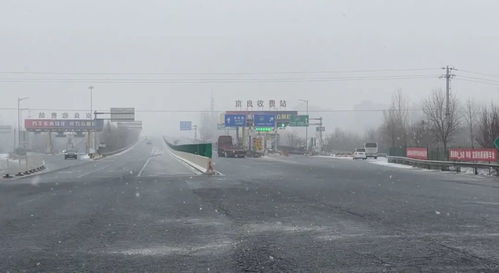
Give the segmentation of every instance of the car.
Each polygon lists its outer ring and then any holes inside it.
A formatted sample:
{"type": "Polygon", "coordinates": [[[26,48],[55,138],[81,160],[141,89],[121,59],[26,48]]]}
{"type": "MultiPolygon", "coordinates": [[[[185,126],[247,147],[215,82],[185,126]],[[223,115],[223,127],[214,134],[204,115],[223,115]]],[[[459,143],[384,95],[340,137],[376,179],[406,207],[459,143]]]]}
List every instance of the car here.
{"type": "Polygon", "coordinates": [[[366,152],[365,149],[361,148],[357,149],[356,149],[353,154],[353,158],[354,160],[359,159],[366,160],[367,158],[366,152]]]}
{"type": "Polygon", "coordinates": [[[78,158],[77,153],[76,151],[69,150],[65,150],[67,151],[64,151],[64,158],[65,160],[70,159],[76,159],[78,158]]]}
{"type": "Polygon", "coordinates": [[[151,145],[152,143],[149,139],[148,141],[147,139],[146,144],[151,145]]]}

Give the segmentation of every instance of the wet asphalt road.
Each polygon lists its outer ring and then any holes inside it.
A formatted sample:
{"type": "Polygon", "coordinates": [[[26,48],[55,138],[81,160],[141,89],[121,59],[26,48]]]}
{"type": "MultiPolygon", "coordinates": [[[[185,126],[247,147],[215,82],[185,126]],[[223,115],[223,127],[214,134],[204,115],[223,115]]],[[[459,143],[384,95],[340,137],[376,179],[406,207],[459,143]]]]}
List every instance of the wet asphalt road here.
{"type": "Polygon", "coordinates": [[[126,153],[42,175],[10,182],[0,182],[0,272],[499,272],[499,179],[381,166],[363,161],[302,157],[246,159],[216,159],[216,167],[224,176],[196,176],[192,170],[170,156],[158,139],[151,145],[142,142],[126,153]]]}

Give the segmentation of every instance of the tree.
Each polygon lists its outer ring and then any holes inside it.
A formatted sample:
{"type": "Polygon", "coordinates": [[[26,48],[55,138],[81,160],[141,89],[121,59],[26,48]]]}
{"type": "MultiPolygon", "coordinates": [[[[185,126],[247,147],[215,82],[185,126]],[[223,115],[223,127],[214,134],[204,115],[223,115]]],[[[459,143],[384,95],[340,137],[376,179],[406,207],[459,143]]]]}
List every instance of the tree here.
{"type": "Polygon", "coordinates": [[[446,110],[446,94],[440,90],[434,90],[430,97],[424,101],[423,111],[428,122],[431,130],[438,141],[443,144],[444,151],[447,151],[448,144],[456,133],[460,125],[460,119],[458,115],[458,102],[456,97],[451,93],[449,97],[449,108],[446,110]]]}
{"type": "Polygon", "coordinates": [[[493,148],[494,146],[494,141],[499,135],[499,110],[496,105],[491,104],[490,109],[486,108],[483,108],[480,114],[480,119],[478,123],[478,131],[476,140],[482,147],[493,148]]]}
{"type": "Polygon", "coordinates": [[[479,112],[476,104],[475,101],[470,98],[466,101],[466,103],[464,109],[464,113],[463,115],[466,126],[468,131],[469,143],[472,148],[474,148],[475,133],[477,117],[479,112]]]}
{"type": "Polygon", "coordinates": [[[387,146],[394,148],[403,148],[407,146],[407,138],[408,116],[408,102],[402,94],[400,89],[393,95],[390,108],[386,111],[383,112],[384,121],[380,129],[380,133],[382,142],[387,146]]]}
{"type": "Polygon", "coordinates": [[[429,126],[428,122],[424,120],[419,120],[421,121],[416,122],[411,125],[409,130],[410,132],[409,137],[411,145],[413,145],[419,147],[429,147],[431,144],[433,140],[433,136],[429,126]]]}

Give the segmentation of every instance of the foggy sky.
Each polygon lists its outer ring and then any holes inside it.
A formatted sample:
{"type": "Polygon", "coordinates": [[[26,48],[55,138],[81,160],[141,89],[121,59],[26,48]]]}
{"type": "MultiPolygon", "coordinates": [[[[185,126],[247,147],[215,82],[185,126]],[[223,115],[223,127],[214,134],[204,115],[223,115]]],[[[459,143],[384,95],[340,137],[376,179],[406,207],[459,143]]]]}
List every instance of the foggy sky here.
{"type": "MultiPolygon", "coordinates": [[[[16,107],[16,97],[29,96],[23,107],[89,109],[89,85],[94,86],[94,108],[103,109],[110,107],[135,107],[139,110],[208,110],[210,105],[210,95],[215,96],[215,110],[234,110],[234,100],[285,99],[288,103],[288,110],[305,110],[299,99],[309,99],[311,110],[352,109],[358,104],[387,105],[393,92],[400,88],[416,106],[432,89],[444,88],[444,81],[437,78],[443,65],[452,65],[459,69],[499,75],[499,1],[405,1],[401,0],[385,1],[336,1],[256,0],[248,1],[226,0],[131,1],[3,0],[0,4],[0,72],[95,72],[128,73],[187,73],[155,75],[97,75],[71,76],[19,74],[0,74],[0,108],[16,107]],[[410,71],[405,74],[432,74],[435,78],[403,80],[374,80],[271,82],[248,81],[228,83],[202,83],[156,84],[94,83],[93,78],[133,79],[138,78],[198,79],[313,78],[328,76],[365,76],[371,73],[316,74],[310,72],[382,69],[408,69],[429,68],[434,70],[410,71]],[[10,79],[62,78],[89,78],[88,82],[5,82],[10,79]],[[271,72],[304,72],[293,74],[268,74],[271,72]],[[252,74],[209,74],[205,73],[256,73],[252,74]]],[[[139,113],[136,118],[143,119],[146,133],[177,133],[179,120],[198,120],[200,113],[139,113]]],[[[482,103],[499,100],[499,85],[459,80],[459,72],[451,87],[462,100],[472,96],[482,103]]],[[[352,120],[364,118],[358,113],[316,113],[327,118],[326,125],[329,132],[335,127],[352,128],[352,120]]],[[[4,123],[15,124],[16,111],[0,110],[0,117],[4,123]]],[[[383,72],[378,75],[403,74],[399,72],[383,72]]],[[[38,110],[30,113],[36,118],[38,110]]]]}

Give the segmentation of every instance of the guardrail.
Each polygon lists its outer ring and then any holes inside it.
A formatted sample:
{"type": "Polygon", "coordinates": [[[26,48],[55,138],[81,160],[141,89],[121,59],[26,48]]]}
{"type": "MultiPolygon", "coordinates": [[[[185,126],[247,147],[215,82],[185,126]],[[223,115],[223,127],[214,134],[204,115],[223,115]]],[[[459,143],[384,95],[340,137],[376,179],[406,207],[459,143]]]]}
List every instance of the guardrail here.
{"type": "Polygon", "coordinates": [[[450,171],[451,167],[457,172],[461,172],[461,168],[464,167],[472,168],[475,175],[478,174],[478,169],[484,169],[495,170],[497,176],[499,176],[499,164],[493,163],[468,162],[450,161],[445,161],[425,160],[409,158],[405,157],[393,156],[388,156],[388,162],[409,165],[421,168],[432,169],[439,169],[445,171],[450,171]]]}
{"type": "Polygon", "coordinates": [[[20,177],[28,175],[41,171],[45,169],[45,165],[43,159],[38,155],[34,154],[30,154],[26,158],[25,156],[17,158],[2,158],[0,161],[0,177],[5,178],[20,177]]]}

